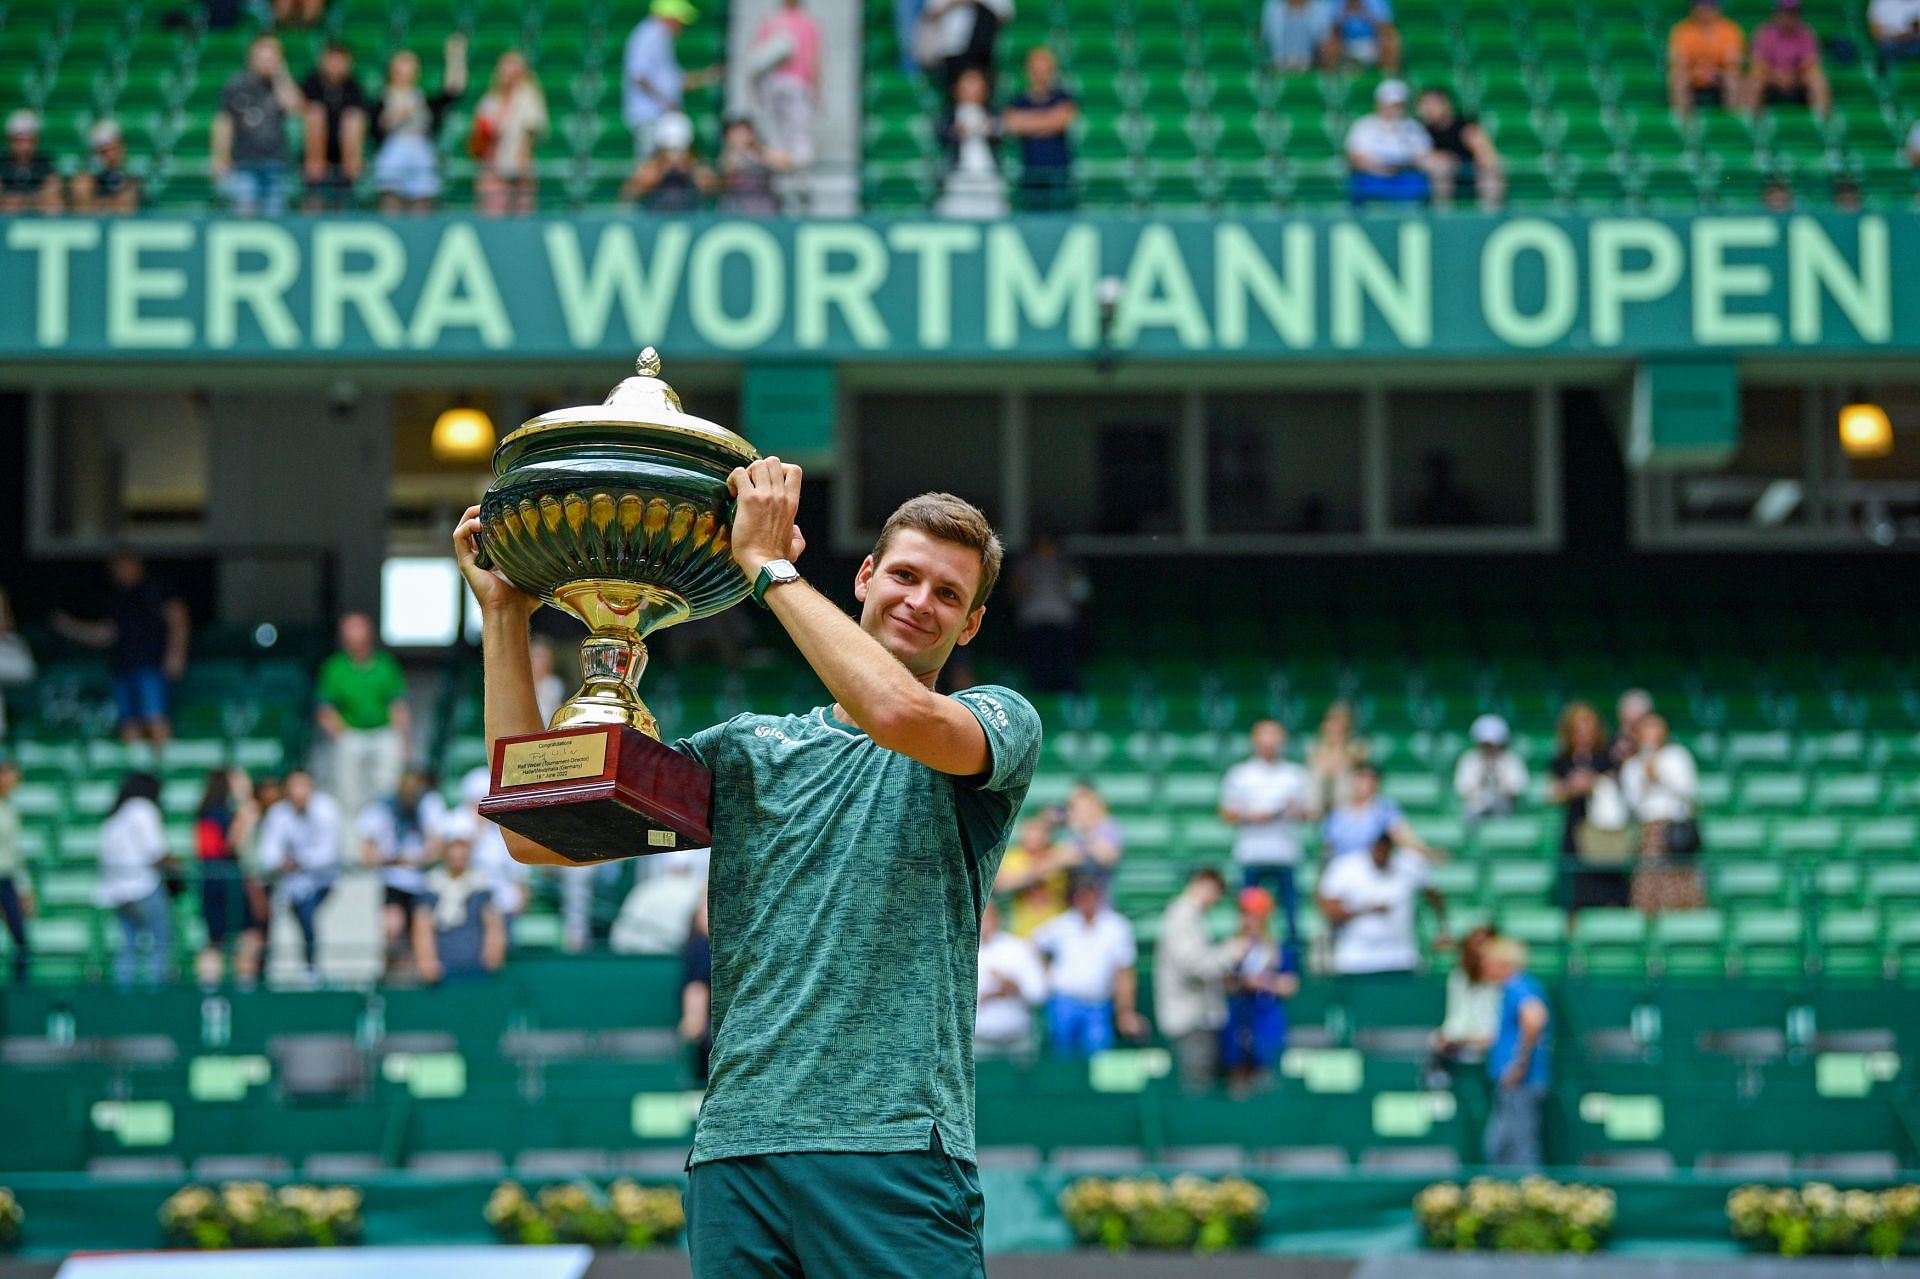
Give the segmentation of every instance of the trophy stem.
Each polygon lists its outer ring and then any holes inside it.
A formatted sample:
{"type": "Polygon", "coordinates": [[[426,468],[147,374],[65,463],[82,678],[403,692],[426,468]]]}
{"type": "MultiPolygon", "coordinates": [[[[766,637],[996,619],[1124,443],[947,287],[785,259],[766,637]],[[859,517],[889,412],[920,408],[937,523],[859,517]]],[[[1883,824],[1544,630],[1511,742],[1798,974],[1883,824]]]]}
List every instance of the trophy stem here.
{"type": "Polygon", "coordinates": [[[558,729],[599,724],[625,724],[658,741],[660,735],[657,720],[639,696],[638,683],[648,661],[647,645],[637,635],[593,634],[580,644],[584,680],[582,688],[556,711],[549,728],[558,729]]]}

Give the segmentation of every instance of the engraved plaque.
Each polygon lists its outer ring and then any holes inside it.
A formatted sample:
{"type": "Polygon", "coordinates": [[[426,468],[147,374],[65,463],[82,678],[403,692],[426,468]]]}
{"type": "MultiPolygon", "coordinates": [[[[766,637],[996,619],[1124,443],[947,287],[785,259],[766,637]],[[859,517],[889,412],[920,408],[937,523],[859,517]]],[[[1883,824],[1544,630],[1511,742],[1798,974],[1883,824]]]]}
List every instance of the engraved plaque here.
{"type": "Polygon", "coordinates": [[[608,735],[603,732],[589,733],[511,743],[503,748],[499,785],[501,789],[585,778],[599,778],[605,774],[608,735]]]}

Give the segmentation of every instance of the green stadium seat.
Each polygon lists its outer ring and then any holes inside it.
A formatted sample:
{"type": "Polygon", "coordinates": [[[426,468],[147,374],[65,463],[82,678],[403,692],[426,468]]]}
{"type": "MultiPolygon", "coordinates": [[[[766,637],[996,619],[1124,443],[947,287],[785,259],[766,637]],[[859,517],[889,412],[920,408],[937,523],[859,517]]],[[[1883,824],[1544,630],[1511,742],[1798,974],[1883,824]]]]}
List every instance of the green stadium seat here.
{"type": "Polygon", "coordinates": [[[1710,863],[1712,884],[1711,899],[1726,907],[1770,907],[1784,904],[1788,894],[1788,879],[1784,868],[1779,862],[1728,862],[1715,858],[1710,863]]]}
{"type": "Polygon", "coordinates": [[[1920,863],[1873,865],[1866,870],[1865,891],[1867,900],[1876,905],[1884,912],[1903,913],[1910,911],[1920,912],[1920,863]]]}
{"type": "Polygon", "coordinates": [[[1717,978],[1723,975],[1726,967],[1726,931],[1724,917],[1718,909],[1704,909],[1663,913],[1653,917],[1652,938],[1662,971],[1669,978],[1717,978]]]}
{"type": "Polygon", "coordinates": [[[1487,865],[1485,894],[1498,911],[1509,905],[1545,905],[1558,877],[1559,869],[1556,863],[1541,861],[1526,862],[1492,862],[1487,865]]]}
{"type": "Polygon", "coordinates": [[[1920,819],[1912,816],[1894,816],[1879,818],[1857,819],[1851,824],[1847,849],[1856,856],[1909,857],[1920,855],[1920,819]]]}
{"type": "Polygon", "coordinates": [[[1797,812],[1805,809],[1809,794],[1808,778],[1802,773],[1769,773],[1745,773],[1739,786],[1739,806],[1748,812],[1797,812]]]}
{"type": "Polygon", "coordinates": [[[1822,975],[1830,979],[1876,981],[1884,977],[1886,964],[1880,921],[1877,911],[1846,909],[1826,912],[1818,918],[1818,952],[1822,975]]]}
{"type": "Polygon", "coordinates": [[[1767,823],[1764,819],[1752,817],[1723,816],[1710,813],[1701,819],[1702,842],[1716,856],[1739,857],[1753,857],[1768,853],[1767,823]]]}
{"type": "Polygon", "coordinates": [[[1810,817],[1778,820],[1772,826],[1771,845],[1776,855],[1785,857],[1834,856],[1845,847],[1845,825],[1841,818],[1810,817]]]}
{"type": "Polygon", "coordinates": [[[1599,978],[1642,977],[1646,972],[1647,919],[1641,912],[1623,908],[1603,908],[1582,911],[1574,928],[1570,949],[1570,965],[1591,977],[1599,978]]]}
{"type": "Polygon", "coordinates": [[[1539,976],[1556,977],[1565,971],[1568,948],[1568,921],[1565,911],[1559,908],[1534,905],[1506,905],[1498,913],[1498,926],[1502,932],[1527,944],[1530,954],[1530,970],[1539,976]]]}
{"type": "Polygon", "coordinates": [[[1797,981],[1806,975],[1805,922],[1800,912],[1791,910],[1747,910],[1733,915],[1729,955],[1731,962],[1743,976],[1756,979],[1797,981]]]}
{"type": "Polygon", "coordinates": [[[1550,833],[1557,840],[1560,824],[1557,814],[1551,818],[1539,813],[1519,813],[1490,818],[1480,823],[1474,832],[1473,843],[1477,852],[1488,857],[1526,857],[1541,853],[1546,847],[1550,833]]]}

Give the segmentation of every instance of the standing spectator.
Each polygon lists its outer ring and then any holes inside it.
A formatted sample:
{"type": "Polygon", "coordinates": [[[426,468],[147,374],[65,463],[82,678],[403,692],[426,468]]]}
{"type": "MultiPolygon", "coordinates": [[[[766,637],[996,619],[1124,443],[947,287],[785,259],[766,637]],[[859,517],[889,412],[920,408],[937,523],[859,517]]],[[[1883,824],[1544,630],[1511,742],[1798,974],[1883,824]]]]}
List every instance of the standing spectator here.
{"type": "Polygon", "coordinates": [[[373,175],[382,215],[392,216],[404,211],[417,213],[430,211],[442,188],[436,142],[449,107],[464,97],[468,80],[466,36],[456,31],[445,42],[441,90],[430,96],[424,93],[420,57],[408,49],[396,51],[388,60],[385,86],[373,117],[373,133],[376,145],[373,175]]]}
{"type": "Polygon", "coordinates": [[[665,114],[682,111],[684,90],[716,81],[717,73],[714,67],[687,74],[678,63],[675,46],[680,34],[698,19],[698,10],[687,0],[653,0],[647,17],[631,31],[623,52],[623,119],[633,135],[635,160],[645,160],[654,153],[653,127],[665,114]]]}
{"type": "Polygon", "coordinates": [[[1631,842],[1630,815],[1619,784],[1618,770],[1597,711],[1585,702],[1573,702],[1563,709],[1559,719],[1548,794],[1550,801],[1563,807],[1564,819],[1561,852],[1566,872],[1563,899],[1570,913],[1591,907],[1623,907],[1630,903],[1628,866],[1635,852],[1631,842]]]}
{"type": "Polygon", "coordinates": [[[1616,706],[1616,732],[1610,749],[1616,764],[1623,763],[1639,750],[1639,724],[1656,709],[1652,695],[1642,689],[1634,688],[1621,693],[1616,706]]]}
{"type": "Polygon", "coordinates": [[[1671,742],[1665,718],[1651,713],[1638,724],[1640,750],[1621,767],[1621,782],[1629,807],[1641,825],[1640,849],[1632,884],[1632,906],[1644,912],[1696,909],[1703,904],[1699,871],[1694,860],[1702,847],[1695,809],[1698,778],[1696,763],[1687,748],[1671,742]]]}
{"type": "Polygon", "coordinates": [[[1349,799],[1328,814],[1322,824],[1322,852],[1327,866],[1351,854],[1369,851],[1382,836],[1388,836],[1397,847],[1416,850],[1431,860],[1443,860],[1446,852],[1426,843],[1410,825],[1396,802],[1379,794],[1380,770],[1370,763],[1363,763],[1353,770],[1349,799]]]}
{"type": "Polygon", "coordinates": [[[234,75],[223,88],[211,128],[211,165],[214,182],[225,191],[236,217],[279,216],[285,211],[285,176],[290,157],[286,125],[287,117],[302,117],[304,106],[299,90],[288,75],[280,42],[272,35],[260,34],[249,44],[246,67],[234,75]]]}
{"type": "Polygon", "coordinates": [[[1740,27],[1721,12],[1719,0],[1694,0],[1691,14],[1671,28],[1667,54],[1667,74],[1670,109],[1686,117],[1699,105],[1724,105],[1731,110],[1739,106],[1746,39],[1740,27]]]}
{"type": "Polygon", "coordinates": [[[1260,887],[1242,889],[1238,901],[1241,922],[1238,937],[1239,961],[1228,977],[1227,1020],[1222,1036],[1222,1059],[1230,1083],[1237,1091],[1268,1082],[1284,1050],[1287,1037],[1286,1001],[1299,991],[1298,966],[1293,946],[1274,940],[1271,923],[1275,904],[1271,894],[1260,887]]]}
{"type": "Polygon", "coordinates": [[[131,552],[115,554],[108,567],[112,583],[106,621],[82,622],[61,611],[51,617],[54,629],[67,638],[88,647],[108,650],[120,738],[129,744],[145,736],[158,753],[170,742],[169,683],[185,674],[191,620],[185,603],[148,575],[144,562],[131,552]]]}
{"type": "Polygon", "coordinates": [[[351,50],[339,41],[328,41],[317,68],[300,85],[304,100],[304,210],[310,212],[347,209],[352,206],[354,190],[363,175],[370,105],[358,79],[351,50]]]}
{"type": "Polygon", "coordinates": [[[1038,927],[1066,910],[1068,869],[1075,857],[1072,850],[1054,842],[1054,824],[1049,818],[1035,817],[1021,822],[1014,843],[1005,851],[996,874],[994,893],[1012,898],[1009,930],[1022,937],[1031,937],[1038,927]]]}
{"type": "Polygon", "coordinates": [[[1751,72],[1745,93],[1748,109],[1756,113],[1764,107],[1795,104],[1808,107],[1823,120],[1831,113],[1832,100],[1831,87],[1824,70],[1818,37],[1802,16],[1802,0],[1775,0],[1775,15],[1755,31],[1751,72]]]}
{"type": "Polygon", "coordinates": [[[1281,74],[1296,73],[1331,64],[1337,57],[1337,42],[1333,36],[1334,6],[1331,0],[1266,0],[1262,14],[1261,29],[1271,66],[1281,74]]]}
{"type": "Polygon", "coordinates": [[[1445,944],[1445,906],[1443,897],[1430,886],[1427,860],[1408,848],[1396,848],[1393,836],[1383,833],[1376,838],[1368,855],[1339,857],[1325,863],[1318,889],[1318,906],[1333,930],[1332,971],[1343,976],[1410,975],[1420,962],[1415,928],[1415,897],[1423,895],[1439,922],[1439,944],[1445,944]]]}
{"type": "Polygon", "coordinates": [[[1073,856],[1072,866],[1076,875],[1093,881],[1104,891],[1111,880],[1114,868],[1123,855],[1125,838],[1120,825],[1112,816],[1104,799],[1090,782],[1078,782],[1069,789],[1060,835],[1073,856]]]}
{"type": "Polygon", "coordinates": [[[1920,58],[1920,0],[1872,0],[1868,10],[1868,23],[1882,62],[1920,58]]]}
{"type": "Polygon", "coordinates": [[[1027,939],[1003,930],[999,908],[990,896],[983,907],[981,941],[978,963],[975,1057],[1031,1057],[1033,1053],[1033,1012],[1047,1001],[1046,971],[1037,948],[1027,939]]]}
{"type": "Polygon", "coordinates": [[[1486,947],[1497,935],[1492,926],[1482,925],[1472,929],[1460,940],[1458,962],[1448,975],[1442,1024],[1431,1036],[1432,1055],[1427,1066],[1429,1091],[1451,1091],[1461,1123],[1462,1162],[1475,1165],[1485,1162],[1482,1146],[1483,1131],[1491,1111],[1491,1085],[1484,1060],[1498,1028],[1501,992],[1498,985],[1488,980],[1485,962],[1486,947]]]}
{"type": "Polygon", "coordinates": [[[990,108],[987,76],[975,67],[960,72],[954,86],[952,102],[940,134],[949,161],[936,211],[941,217],[988,220],[1003,217],[1007,214],[1006,186],[997,155],[999,123],[990,108]]]}
{"type": "Polygon", "coordinates": [[[1237,828],[1233,856],[1242,873],[1244,887],[1266,887],[1278,898],[1289,945],[1297,939],[1297,887],[1294,874],[1302,856],[1301,823],[1316,816],[1313,784],[1305,769],[1283,757],[1286,739],[1285,728],[1273,719],[1256,721],[1250,732],[1251,756],[1230,768],[1224,779],[1219,806],[1220,820],[1237,828]]]}
{"type": "Polygon", "coordinates": [[[327,0],[273,0],[272,9],[276,26],[288,28],[315,26],[322,20],[327,0]]]}
{"type": "Polygon", "coordinates": [[[305,975],[309,984],[318,984],[317,912],[330,893],[339,872],[342,822],[340,808],[333,797],[316,791],[311,774],[297,770],[287,775],[285,796],[263,815],[258,859],[261,870],[276,879],[302,933],[305,975]]]}
{"type": "Polygon", "coordinates": [[[1368,758],[1368,743],[1354,734],[1354,716],[1351,706],[1342,700],[1330,704],[1324,713],[1312,746],[1307,755],[1307,768],[1314,784],[1317,810],[1324,812],[1344,803],[1351,797],[1353,771],[1368,758]]]}
{"type": "Polygon", "coordinates": [[[1013,572],[1016,618],[1029,670],[1029,689],[1039,692],[1076,692],[1080,686],[1081,613],[1092,589],[1082,568],[1066,556],[1057,537],[1044,529],[1037,533],[1028,554],[1019,561],[1013,572]]]}
{"type": "Polygon", "coordinates": [[[795,170],[809,169],[815,156],[814,118],[819,86],[821,38],[817,22],[801,8],[801,0],[781,0],[781,6],[760,23],[748,55],[755,80],[755,97],[769,145],[795,170]]]}
{"type": "Polygon", "coordinates": [[[1333,19],[1331,38],[1332,59],[1367,66],[1377,66],[1390,75],[1398,74],[1401,63],[1401,41],[1388,0],[1339,0],[1333,19]]]}
{"type": "Polygon", "coordinates": [[[127,171],[125,143],[120,126],[114,120],[99,120],[88,133],[92,159],[90,166],[75,175],[70,182],[74,211],[97,216],[134,213],[139,211],[141,199],[141,181],[127,171]]]}
{"type": "Polygon", "coordinates": [[[411,725],[405,678],[395,657],[375,647],[372,622],[365,613],[344,614],[338,625],[339,650],[322,663],[317,679],[318,723],[331,741],[331,789],[344,819],[353,823],[374,802],[397,791],[408,756],[411,725]]]}
{"type": "Polygon", "coordinates": [[[686,213],[698,211],[718,185],[718,177],[693,155],[694,130],[686,115],[674,111],[656,121],[652,132],[656,150],[635,168],[618,193],[622,203],[637,202],[652,213],[686,213]]]}
{"type": "Polygon", "coordinates": [[[124,990],[132,987],[138,975],[149,988],[161,985],[169,966],[172,944],[170,901],[160,870],[169,857],[158,800],[161,786],[153,774],[133,771],[122,780],[113,809],[101,827],[97,901],[114,914],[121,926],[122,941],[114,966],[116,984],[124,990]]]}
{"type": "Polygon", "coordinates": [[[52,160],[39,150],[40,120],[33,111],[22,108],[11,112],[6,121],[6,157],[0,164],[0,214],[33,213],[58,214],[61,210],[61,183],[52,160]]]}
{"type": "Polygon", "coordinates": [[[1356,207],[1375,201],[1404,203],[1425,202],[1431,195],[1431,173],[1438,167],[1428,130],[1406,115],[1407,87],[1401,80],[1384,80],[1374,92],[1375,110],[1353,122],[1346,137],[1346,155],[1351,169],[1350,196],[1356,207]]]}
{"type": "Polygon", "coordinates": [[[711,1002],[712,970],[708,911],[704,899],[696,908],[683,956],[681,1012],[678,1028],[679,1037],[691,1046],[695,1079],[703,1085],[707,1082],[712,1043],[711,1002]]]}
{"type": "Polygon", "coordinates": [[[1449,207],[1457,190],[1466,188],[1474,190],[1481,206],[1494,211],[1504,203],[1505,180],[1503,162],[1489,135],[1476,117],[1461,115],[1451,90],[1431,86],[1421,92],[1417,105],[1418,115],[1433,145],[1432,191],[1436,205],[1449,207]]]}
{"type": "Polygon", "coordinates": [[[1470,821],[1512,812],[1527,788],[1529,777],[1525,764],[1511,746],[1509,726],[1501,716],[1489,713],[1477,717],[1470,727],[1471,746],[1456,763],[1453,785],[1464,816],[1470,821]]]}
{"type": "Polygon", "coordinates": [[[252,788],[244,769],[209,770],[196,816],[195,841],[206,942],[195,958],[195,978],[203,988],[217,987],[223,978],[228,940],[236,939],[233,968],[237,980],[247,983],[258,976],[260,928],[247,893],[239,856],[260,816],[252,788]]]}
{"type": "Polygon", "coordinates": [[[505,927],[500,914],[492,904],[490,883],[472,865],[472,842],[467,832],[450,832],[442,848],[442,862],[428,871],[412,912],[412,937],[415,967],[422,981],[434,985],[448,978],[472,977],[496,971],[503,965],[506,951],[505,927]]]}
{"type": "Polygon", "coordinates": [[[536,636],[530,640],[529,653],[538,711],[542,723],[551,726],[553,718],[567,697],[566,684],[555,671],[555,651],[552,643],[544,637],[536,636]]]}
{"type": "Polygon", "coordinates": [[[407,944],[411,920],[425,886],[427,867],[438,859],[440,834],[446,821],[446,803],[433,786],[432,776],[423,770],[408,769],[391,797],[368,804],[355,821],[364,863],[378,869],[383,887],[383,927],[388,975],[392,973],[398,950],[407,944]]]}
{"type": "Polygon", "coordinates": [[[958,103],[960,82],[965,72],[976,71],[982,76],[981,102],[991,96],[996,66],[996,46],[1002,28],[1014,18],[1014,0],[926,0],[918,22],[935,27],[936,34],[929,44],[938,49],[948,103],[958,103]]]}
{"type": "MultiPolygon", "coordinates": [[[[1060,212],[1072,210],[1077,203],[1073,186],[1070,129],[1079,112],[1078,102],[1058,84],[1058,60],[1049,48],[1040,45],[1028,51],[1025,62],[1026,88],[1010,102],[1002,117],[1002,132],[1019,139],[1022,165],[1018,202],[1024,212],[1060,212]]],[[[1058,554],[1057,543],[1047,537],[1054,554],[1058,554]]],[[[1033,558],[1040,553],[1037,539],[1033,558]]]]}
{"type": "Polygon", "coordinates": [[[0,760],[0,916],[12,941],[11,973],[14,983],[23,984],[28,980],[31,951],[26,921],[35,911],[35,898],[25,864],[21,818],[10,797],[22,779],[21,768],[13,760],[0,760]]]}
{"type": "MultiPolygon", "coordinates": [[[[242,989],[251,989],[257,982],[268,954],[272,908],[271,893],[259,867],[264,822],[256,819],[235,843],[246,904],[247,924],[236,952],[235,979],[242,989]],[[250,964],[243,968],[238,959],[244,955],[250,964]]],[[[284,798],[286,791],[284,779],[275,775],[262,775],[252,782],[253,807],[261,818],[284,798]]]]}
{"type": "Polygon", "coordinates": [[[5,688],[30,683],[37,675],[37,666],[30,647],[24,637],[16,629],[9,596],[0,588],[0,740],[4,740],[8,731],[5,697],[5,688]]]}
{"type": "Polygon", "coordinates": [[[1549,1011],[1542,988],[1527,971],[1528,951],[1518,939],[1503,937],[1488,942],[1484,964],[1486,981],[1501,990],[1497,1032],[1486,1062],[1496,1089],[1495,1104],[1484,1135],[1486,1160],[1490,1166],[1523,1170],[1537,1170],[1542,1164],[1540,1140],[1541,1114],[1550,1084],[1552,1042],[1549,1011]]]}
{"type": "Polygon", "coordinates": [[[1032,940],[1049,963],[1049,1038],[1054,1054],[1086,1058],[1113,1046],[1115,1034],[1131,1039],[1145,1035],[1145,1024],[1136,1011],[1137,979],[1135,968],[1137,953],[1132,926],[1106,904],[1103,883],[1089,876],[1078,876],[1071,891],[1071,909],[1037,929],[1032,940]]]}
{"type": "Polygon", "coordinates": [[[535,167],[534,144],[548,132],[549,120],[545,94],[521,53],[510,49],[498,57],[489,89],[476,106],[469,150],[480,163],[475,189],[483,215],[530,215],[536,209],[538,180],[535,167]]]}
{"type": "Polygon", "coordinates": [[[1206,916],[1222,899],[1227,888],[1220,872],[1208,866],[1192,871],[1184,888],[1173,898],[1162,915],[1155,947],[1154,1006],[1161,1036],[1172,1044],[1182,1085],[1191,1090],[1209,1089],[1217,1078],[1221,1032],[1228,1018],[1223,983],[1241,959],[1241,948],[1232,942],[1215,943],[1209,935],[1206,916]]]}
{"type": "Polygon", "coordinates": [[[780,204],[774,189],[776,176],[786,167],[784,157],[763,147],[750,118],[736,117],[726,123],[718,166],[720,190],[717,206],[721,212],[754,217],[776,216],[780,211],[780,204]]]}

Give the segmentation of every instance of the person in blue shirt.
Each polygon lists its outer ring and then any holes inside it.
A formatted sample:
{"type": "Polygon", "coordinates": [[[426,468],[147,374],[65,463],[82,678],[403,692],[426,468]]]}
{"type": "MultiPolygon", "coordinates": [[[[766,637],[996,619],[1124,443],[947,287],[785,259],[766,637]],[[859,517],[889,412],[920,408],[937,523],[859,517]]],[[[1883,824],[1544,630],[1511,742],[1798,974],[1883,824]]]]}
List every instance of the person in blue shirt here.
{"type": "Polygon", "coordinates": [[[1236,941],[1241,958],[1227,978],[1227,1021],[1222,1031],[1221,1059],[1231,1086],[1239,1090],[1269,1080],[1284,1050],[1288,1034],[1286,1003],[1299,989],[1298,964],[1293,945],[1278,942],[1273,935],[1275,897],[1262,887],[1243,888],[1238,899],[1242,927],[1236,941]]]}
{"type": "Polygon", "coordinates": [[[1551,1079],[1551,1015],[1541,985],[1527,972],[1528,953],[1524,944],[1513,938],[1499,936],[1488,943],[1481,963],[1485,980],[1501,988],[1496,1036],[1486,1062],[1495,1087],[1495,1099],[1485,1134],[1486,1159],[1490,1166],[1534,1170],[1542,1165],[1540,1138],[1541,1116],[1551,1079]]]}
{"type": "Polygon", "coordinates": [[[1413,849],[1435,862],[1446,859],[1445,852],[1426,843],[1409,824],[1398,804],[1379,794],[1381,775],[1378,766],[1362,762],[1353,768],[1348,799],[1330,810],[1322,823],[1322,854],[1325,863],[1350,853],[1370,851],[1382,834],[1392,834],[1396,847],[1413,849]]]}
{"type": "Polygon", "coordinates": [[[1341,0],[1332,22],[1336,57],[1341,61],[1368,66],[1377,66],[1390,75],[1398,73],[1401,63],[1401,41],[1388,0],[1341,0]]]}
{"type": "Polygon", "coordinates": [[[1075,205],[1069,130],[1079,111],[1077,101],[1059,85],[1057,59],[1050,49],[1039,45],[1028,51],[1025,62],[1026,90],[1011,101],[1003,114],[1003,132],[1019,140],[1023,166],[1019,192],[1019,208],[1031,212],[1070,211],[1075,205]]]}

